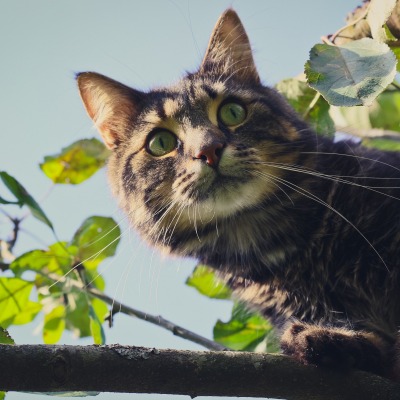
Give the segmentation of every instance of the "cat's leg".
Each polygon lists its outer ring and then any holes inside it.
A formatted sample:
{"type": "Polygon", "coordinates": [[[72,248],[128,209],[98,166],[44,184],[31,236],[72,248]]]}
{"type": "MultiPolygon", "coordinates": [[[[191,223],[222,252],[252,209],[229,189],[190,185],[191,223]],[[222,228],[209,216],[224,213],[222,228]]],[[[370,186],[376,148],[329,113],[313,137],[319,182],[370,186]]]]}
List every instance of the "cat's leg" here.
{"type": "MultiPolygon", "coordinates": [[[[298,322],[289,326],[284,332],[281,338],[281,347],[284,353],[293,357],[304,364],[308,364],[338,368],[355,368],[385,376],[390,375],[390,367],[391,369],[388,352],[391,347],[387,342],[374,333],[359,331],[354,331],[341,328],[327,327],[306,324],[298,322]]],[[[400,359],[398,362],[400,368],[400,359]]]]}

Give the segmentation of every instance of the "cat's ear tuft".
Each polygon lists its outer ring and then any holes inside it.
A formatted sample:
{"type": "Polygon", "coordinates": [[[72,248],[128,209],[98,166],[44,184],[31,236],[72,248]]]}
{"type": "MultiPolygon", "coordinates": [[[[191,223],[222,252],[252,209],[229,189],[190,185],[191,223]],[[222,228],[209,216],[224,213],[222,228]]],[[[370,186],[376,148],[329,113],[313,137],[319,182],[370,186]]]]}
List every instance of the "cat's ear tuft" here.
{"type": "Polygon", "coordinates": [[[210,39],[209,44],[200,69],[200,73],[206,73],[210,71],[219,73],[225,76],[233,76],[238,79],[256,84],[260,84],[260,79],[255,65],[249,40],[245,30],[236,12],[232,9],[227,9],[221,16],[216,24],[210,39]]]}
{"type": "Polygon", "coordinates": [[[94,122],[102,137],[105,144],[108,148],[113,149],[126,139],[132,119],[137,115],[141,107],[141,100],[144,94],[128,87],[116,81],[97,73],[91,72],[84,72],[76,75],[77,82],[82,100],[90,117],[94,122]]]}

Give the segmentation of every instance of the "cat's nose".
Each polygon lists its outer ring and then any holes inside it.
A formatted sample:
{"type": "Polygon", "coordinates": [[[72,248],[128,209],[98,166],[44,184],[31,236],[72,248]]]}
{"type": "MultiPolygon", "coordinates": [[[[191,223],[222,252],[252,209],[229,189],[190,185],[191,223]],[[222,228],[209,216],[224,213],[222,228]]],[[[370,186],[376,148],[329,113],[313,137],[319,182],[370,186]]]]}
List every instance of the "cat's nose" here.
{"type": "Polygon", "coordinates": [[[216,168],[218,165],[220,161],[222,154],[224,146],[224,144],[216,141],[206,145],[198,152],[194,158],[197,159],[203,160],[208,165],[211,167],[216,168]]]}

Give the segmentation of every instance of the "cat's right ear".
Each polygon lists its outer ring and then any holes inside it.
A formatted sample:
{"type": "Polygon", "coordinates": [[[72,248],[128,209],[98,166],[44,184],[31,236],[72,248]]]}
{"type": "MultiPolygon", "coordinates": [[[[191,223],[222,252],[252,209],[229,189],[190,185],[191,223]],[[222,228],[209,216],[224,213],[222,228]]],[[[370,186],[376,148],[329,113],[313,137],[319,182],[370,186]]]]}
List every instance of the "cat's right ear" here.
{"type": "Polygon", "coordinates": [[[101,135],[105,144],[109,149],[113,149],[126,138],[131,121],[139,112],[144,94],[107,77],[97,73],[91,72],[78,73],[76,77],[81,97],[87,111],[101,135]]]}

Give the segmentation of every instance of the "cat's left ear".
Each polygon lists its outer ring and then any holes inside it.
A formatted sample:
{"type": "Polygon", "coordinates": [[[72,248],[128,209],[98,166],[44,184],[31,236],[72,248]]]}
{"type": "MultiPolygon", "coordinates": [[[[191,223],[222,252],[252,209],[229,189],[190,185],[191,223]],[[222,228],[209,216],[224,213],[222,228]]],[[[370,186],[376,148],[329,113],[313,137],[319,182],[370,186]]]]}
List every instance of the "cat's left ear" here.
{"type": "Polygon", "coordinates": [[[211,37],[207,50],[200,68],[200,73],[214,72],[212,74],[219,73],[225,76],[232,76],[237,79],[256,84],[260,84],[260,79],[255,65],[249,40],[244,28],[238,16],[234,10],[228,8],[221,16],[217,22],[211,37]]]}
{"type": "Polygon", "coordinates": [[[144,93],[137,91],[114,80],[100,74],[92,72],[85,72],[77,75],[77,82],[82,100],[89,115],[94,122],[101,135],[106,146],[110,149],[116,148],[118,144],[124,141],[129,133],[131,122],[140,111],[144,93]]]}

